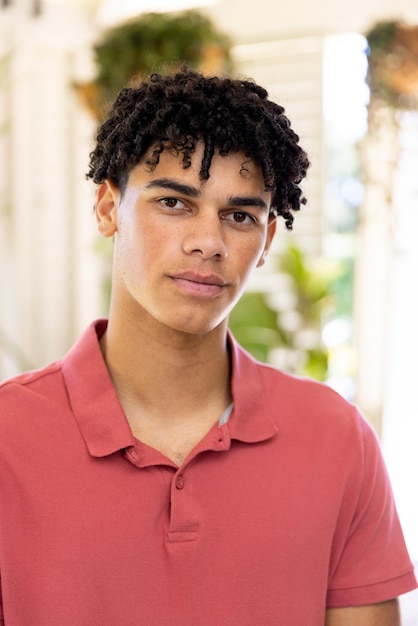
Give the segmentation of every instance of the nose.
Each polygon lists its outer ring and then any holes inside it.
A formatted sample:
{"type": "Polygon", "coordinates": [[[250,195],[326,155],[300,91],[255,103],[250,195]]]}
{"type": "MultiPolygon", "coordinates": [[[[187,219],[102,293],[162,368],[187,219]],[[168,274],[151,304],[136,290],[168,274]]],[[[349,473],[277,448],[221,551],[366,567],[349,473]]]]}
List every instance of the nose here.
{"type": "Polygon", "coordinates": [[[186,254],[199,254],[205,259],[209,259],[216,258],[220,260],[225,259],[228,255],[228,251],[220,219],[217,213],[213,214],[208,212],[206,215],[202,214],[194,216],[190,221],[190,225],[183,240],[183,248],[186,254]]]}

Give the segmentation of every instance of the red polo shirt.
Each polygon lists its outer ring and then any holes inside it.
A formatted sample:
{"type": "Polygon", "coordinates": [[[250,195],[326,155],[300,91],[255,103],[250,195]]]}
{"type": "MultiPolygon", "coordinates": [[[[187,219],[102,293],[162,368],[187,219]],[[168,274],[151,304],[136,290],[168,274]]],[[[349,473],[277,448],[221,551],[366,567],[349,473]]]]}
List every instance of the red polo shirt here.
{"type": "Polygon", "coordinates": [[[174,626],[256,626],[323,626],[325,607],[369,604],[389,599],[416,587],[376,438],[370,428],[354,408],[325,386],[294,378],[255,362],[231,340],[233,409],[228,422],[214,427],[179,468],[157,451],[134,439],[102,358],[97,336],[104,332],[105,321],[92,325],[63,360],[3,384],[0,391],[0,567],[3,621],[8,626],[174,626]]]}

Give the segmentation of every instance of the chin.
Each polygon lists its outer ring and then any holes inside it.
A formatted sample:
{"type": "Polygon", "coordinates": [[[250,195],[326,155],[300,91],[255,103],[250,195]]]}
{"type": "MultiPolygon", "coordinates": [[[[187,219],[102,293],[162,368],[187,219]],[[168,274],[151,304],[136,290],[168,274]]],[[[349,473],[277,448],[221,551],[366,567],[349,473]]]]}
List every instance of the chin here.
{"type": "Polygon", "coordinates": [[[199,323],[196,319],[192,319],[182,323],[172,323],[168,325],[173,331],[187,335],[196,336],[202,336],[207,335],[221,327],[226,326],[226,318],[222,318],[221,320],[206,320],[199,323]]]}

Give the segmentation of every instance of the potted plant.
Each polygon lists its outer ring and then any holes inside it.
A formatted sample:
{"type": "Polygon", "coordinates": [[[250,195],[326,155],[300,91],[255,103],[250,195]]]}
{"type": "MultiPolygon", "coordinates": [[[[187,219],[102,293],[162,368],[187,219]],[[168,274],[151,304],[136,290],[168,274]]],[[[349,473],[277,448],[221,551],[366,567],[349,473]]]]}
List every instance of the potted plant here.
{"type": "Polygon", "coordinates": [[[184,64],[202,71],[231,72],[232,64],[230,51],[231,43],[228,37],[219,31],[208,18],[196,11],[192,10],[178,13],[148,13],[105,32],[94,48],[98,75],[92,83],[76,86],[85,102],[99,121],[102,117],[103,112],[122,87],[153,71],[166,70],[184,64]]]}

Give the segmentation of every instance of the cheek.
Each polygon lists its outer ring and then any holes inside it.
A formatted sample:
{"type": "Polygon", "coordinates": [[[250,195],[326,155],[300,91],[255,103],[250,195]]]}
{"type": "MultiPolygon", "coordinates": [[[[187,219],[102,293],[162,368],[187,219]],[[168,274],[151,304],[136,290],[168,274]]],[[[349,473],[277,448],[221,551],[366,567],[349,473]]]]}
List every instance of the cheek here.
{"type": "Polygon", "coordinates": [[[259,263],[263,255],[265,245],[265,241],[264,237],[260,237],[255,240],[250,241],[243,245],[242,246],[237,256],[244,270],[245,266],[250,273],[259,263]]]}
{"type": "Polygon", "coordinates": [[[130,223],[125,222],[119,230],[119,259],[124,269],[124,273],[138,276],[152,272],[153,268],[158,266],[159,262],[167,251],[172,248],[176,240],[175,234],[160,226],[152,226],[145,222],[136,221],[132,220],[130,223]]]}
{"type": "Polygon", "coordinates": [[[143,236],[143,232],[135,222],[130,222],[124,221],[119,228],[115,249],[115,260],[125,277],[138,275],[141,267],[144,261],[147,257],[147,250],[143,247],[147,245],[147,241],[143,236]]]}

